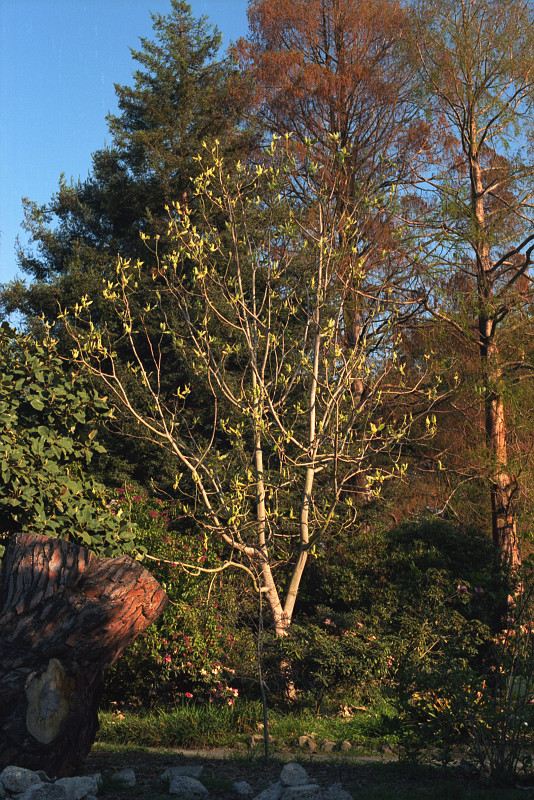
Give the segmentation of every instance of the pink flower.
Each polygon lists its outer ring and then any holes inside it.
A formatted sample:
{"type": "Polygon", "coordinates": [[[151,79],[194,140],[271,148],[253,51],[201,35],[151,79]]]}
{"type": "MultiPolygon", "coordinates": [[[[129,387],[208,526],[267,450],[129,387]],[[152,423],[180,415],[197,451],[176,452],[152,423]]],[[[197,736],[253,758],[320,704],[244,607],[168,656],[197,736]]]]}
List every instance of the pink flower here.
{"type": "Polygon", "coordinates": [[[171,663],[172,659],[170,655],[164,656],[163,663],[171,663]]]}
{"type": "Polygon", "coordinates": [[[193,694],[189,692],[187,692],[186,691],[185,696],[187,699],[191,699],[193,698],[193,694]]]}
{"type": "Polygon", "coordinates": [[[227,701],[228,706],[232,706],[234,704],[234,700],[233,698],[229,698],[227,701]]]}

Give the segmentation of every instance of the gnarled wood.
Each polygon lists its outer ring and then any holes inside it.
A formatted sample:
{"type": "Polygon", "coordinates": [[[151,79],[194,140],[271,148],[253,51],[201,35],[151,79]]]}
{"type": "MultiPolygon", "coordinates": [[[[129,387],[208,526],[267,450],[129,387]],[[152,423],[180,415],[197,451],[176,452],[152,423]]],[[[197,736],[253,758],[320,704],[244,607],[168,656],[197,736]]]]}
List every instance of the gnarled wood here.
{"type": "Polygon", "coordinates": [[[106,671],[130,643],[155,620],[167,603],[166,594],[150,573],[127,556],[100,559],[86,549],[72,543],[39,535],[19,534],[10,540],[2,562],[0,593],[0,769],[9,764],[44,770],[51,776],[72,774],[88,755],[97,730],[97,711],[106,671]]]}

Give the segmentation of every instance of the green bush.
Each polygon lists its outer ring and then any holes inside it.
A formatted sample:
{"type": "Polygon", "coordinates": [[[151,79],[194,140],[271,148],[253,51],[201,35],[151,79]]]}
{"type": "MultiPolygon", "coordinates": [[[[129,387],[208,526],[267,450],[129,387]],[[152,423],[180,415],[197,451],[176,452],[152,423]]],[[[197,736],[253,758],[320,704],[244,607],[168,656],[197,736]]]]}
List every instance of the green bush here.
{"type": "Polygon", "coordinates": [[[115,555],[133,548],[134,532],[122,515],[107,505],[107,489],[89,476],[88,467],[94,454],[103,451],[96,438],[96,425],[112,413],[106,404],[72,365],[58,355],[55,341],[45,334],[40,342],[33,337],[15,332],[4,323],[0,330],[0,533],[4,540],[13,532],[24,531],[73,540],[104,555],[115,555]]]}
{"type": "MultiPolygon", "coordinates": [[[[409,745],[415,753],[425,753],[430,741],[445,756],[460,743],[469,751],[482,770],[496,781],[504,783],[516,780],[519,771],[531,768],[531,754],[534,741],[534,706],[534,641],[532,633],[532,619],[531,588],[509,607],[509,615],[500,631],[494,632],[480,625],[476,637],[458,629],[455,636],[444,636],[440,642],[445,657],[414,677],[411,694],[403,714],[409,745]]],[[[524,585],[532,587],[531,576],[524,585]]]]}
{"type": "MultiPolygon", "coordinates": [[[[269,705],[284,703],[289,683],[303,706],[323,711],[333,711],[386,698],[401,708],[416,694],[436,685],[436,676],[452,662],[451,648],[457,664],[483,671],[488,658],[488,647],[505,614],[509,583],[487,537],[482,532],[437,521],[423,521],[391,530],[366,531],[338,538],[310,567],[288,636],[278,639],[267,632],[264,641],[264,666],[269,705]]],[[[158,560],[147,559],[146,564],[166,589],[172,602],[161,617],[123,656],[111,672],[106,696],[107,700],[147,706],[184,700],[229,702],[236,695],[258,698],[256,669],[257,597],[247,595],[247,585],[236,572],[197,574],[197,566],[215,568],[221,564],[217,543],[187,525],[189,520],[179,518],[176,506],[130,489],[119,492],[115,501],[138,528],[137,544],[158,560]]]]}
{"type": "Polygon", "coordinates": [[[304,580],[303,590],[289,635],[286,639],[270,645],[269,670],[273,682],[282,664],[290,665],[291,678],[304,700],[307,696],[319,707],[324,700],[366,702],[379,696],[398,697],[413,690],[415,676],[433,672],[451,657],[445,642],[456,642],[458,659],[471,663],[482,662],[488,637],[500,628],[511,584],[489,539],[483,532],[437,520],[423,520],[388,530],[363,530],[352,535],[344,534],[331,542],[313,564],[304,580]]]}
{"type": "Polygon", "coordinates": [[[221,573],[201,573],[198,568],[217,568],[221,562],[217,549],[207,537],[186,527],[186,520],[177,518],[176,505],[130,487],[118,491],[114,502],[136,525],[137,535],[136,544],[147,552],[145,564],[167,592],[170,603],[155,623],[133,643],[109,672],[104,702],[147,707],[187,700],[232,705],[240,690],[235,667],[249,646],[246,631],[240,631],[236,624],[236,603],[231,584],[224,581],[221,573]]]}

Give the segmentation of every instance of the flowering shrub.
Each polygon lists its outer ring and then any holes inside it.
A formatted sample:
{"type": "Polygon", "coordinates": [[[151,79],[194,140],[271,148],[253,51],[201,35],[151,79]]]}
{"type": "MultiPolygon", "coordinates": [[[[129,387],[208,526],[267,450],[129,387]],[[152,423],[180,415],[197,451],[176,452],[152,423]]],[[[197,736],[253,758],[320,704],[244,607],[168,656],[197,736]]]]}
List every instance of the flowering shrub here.
{"type": "Polygon", "coordinates": [[[329,540],[305,576],[297,612],[288,639],[272,646],[280,662],[290,663],[295,686],[319,705],[326,699],[335,700],[343,693],[365,703],[380,696],[394,698],[394,702],[422,688],[426,674],[434,674],[451,657],[445,642],[455,642],[460,661],[480,662],[490,632],[499,628],[510,585],[488,536],[482,532],[434,520],[423,520],[388,530],[378,528],[341,534],[329,540]]]}
{"type": "Polygon", "coordinates": [[[478,631],[471,630],[471,637],[459,629],[456,636],[448,636],[441,642],[446,657],[423,675],[418,676],[418,689],[412,695],[404,717],[412,727],[412,745],[423,750],[430,740],[444,752],[462,740],[483,772],[492,776],[494,780],[504,783],[517,780],[518,772],[531,768],[531,753],[534,740],[534,642],[530,598],[524,596],[515,603],[513,618],[510,614],[503,622],[502,628],[497,634],[479,625],[478,631]],[[473,648],[475,657],[469,657],[468,644],[473,648]]]}
{"type": "MultiPolygon", "coordinates": [[[[269,640],[266,651],[267,683],[271,689],[276,686],[277,676],[284,675],[286,684],[289,680],[303,702],[311,698],[318,712],[326,699],[330,703],[340,703],[349,694],[362,696],[364,686],[377,688],[395,668],[390,642],[381,641],[373,628],[359,620],[358,616],[352,613],[339,614],[327,608],[319,608],[313,619],[306,619],[305,624],[293,623],[286,637],[269,640]]],[[[278,694],[283,695],[284,684],[278,684],[278,694]]]]}
{"type": "Polygon", "coordinates": [[[213,586],[213,574],[197,573],[195,567],[215,567],[220,563],[218,554],[203,535],[185,528],[184,521],[177,518],[174,505],[128,487],[118,491],[113,503],[136,523],[138,532],[137,544],[151,557],[145,563],[167,592],[170,603],[155,624],[142,634],[111,669],[107,683],[105,701],[143,705],[173,702],[181,700],[211,702],[233,705],[239,691],[233,683],[234,675],[231,659],[238,637],[234,615],[228,612],[235,603],[224,585],[213,586]]]}

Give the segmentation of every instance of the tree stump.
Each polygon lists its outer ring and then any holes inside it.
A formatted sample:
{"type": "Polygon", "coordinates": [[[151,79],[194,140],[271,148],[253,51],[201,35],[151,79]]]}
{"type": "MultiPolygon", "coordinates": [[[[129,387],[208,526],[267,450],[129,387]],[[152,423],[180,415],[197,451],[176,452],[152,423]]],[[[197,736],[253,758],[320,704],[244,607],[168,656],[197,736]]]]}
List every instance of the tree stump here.
{"type": "Polygon", "coordinates": [[[126,556],[118,558],[98,558],[88,550],[72,543],[39,535],[17,534],[9,541],[2,563],[0,591],[0,769],[10,764],[35,769],[44,769],[50,777],[72,775],[88,755],[98,728],[97,712],[106,671],[134,639],[156,619],[167,603],[167,596],[153,576],[138,563],[126,556]]]}

